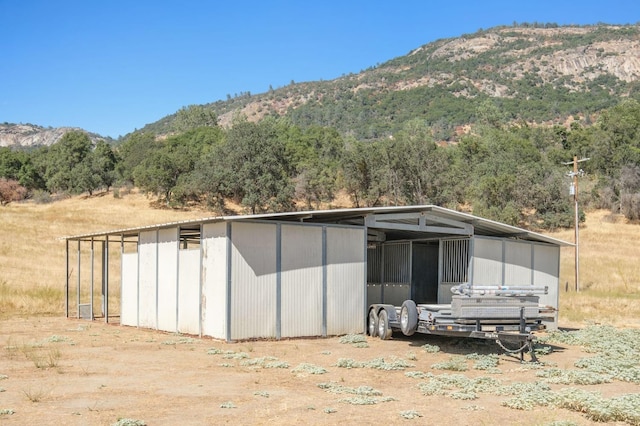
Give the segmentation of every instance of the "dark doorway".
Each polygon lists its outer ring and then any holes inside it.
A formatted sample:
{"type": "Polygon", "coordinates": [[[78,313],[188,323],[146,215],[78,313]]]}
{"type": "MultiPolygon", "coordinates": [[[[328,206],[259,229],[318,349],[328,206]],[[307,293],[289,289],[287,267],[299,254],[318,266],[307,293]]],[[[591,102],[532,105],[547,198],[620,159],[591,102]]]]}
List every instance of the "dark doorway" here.
{"type": "Polygon", "coordinates": [[[418,304],[430,304],[437,303],[438,299],[438,269],[439,249],[438,242],[430,243],[413,243],[412,258],[412,299],[418,304]]]}

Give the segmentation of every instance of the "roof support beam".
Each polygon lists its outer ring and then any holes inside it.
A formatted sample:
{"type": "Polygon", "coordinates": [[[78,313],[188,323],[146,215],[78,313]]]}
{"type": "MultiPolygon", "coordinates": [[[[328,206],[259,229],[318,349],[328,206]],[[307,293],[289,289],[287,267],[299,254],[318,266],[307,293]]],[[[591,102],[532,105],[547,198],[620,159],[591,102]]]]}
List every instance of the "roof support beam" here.
{"type": "Polygon", "coordinates": [[[473,235],[474,231],[473,225],[458,221],[424,213],[415,212],[413,213],[375,214],[370,214],[365,217],[365,225],[369,228],[387,229],[412,231],[443,234],[464,235],[473,235]],[[435,224],[431,225],[427,225],[427,221],[435,224]],[[413,223],[406,223],[409,221],[413,223]]]}

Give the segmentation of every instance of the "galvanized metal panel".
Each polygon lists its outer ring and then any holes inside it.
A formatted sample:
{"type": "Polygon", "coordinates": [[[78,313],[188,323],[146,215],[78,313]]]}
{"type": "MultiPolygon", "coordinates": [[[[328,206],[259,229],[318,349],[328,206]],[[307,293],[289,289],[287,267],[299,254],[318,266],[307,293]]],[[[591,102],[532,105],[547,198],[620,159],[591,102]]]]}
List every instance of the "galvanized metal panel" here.
{"type": "Polygon", "coordinates": [[[467,238],[461,239],[445,239],[440,242],[440,249],[441,257],[439,260],[440,279],[438,286],[437,302],[441,304],[447,304],[451,303],[453,294],[450,289],[454,286],[463,283],[468,282],[469,278],[470,242],[471,240],[467,238]]]}
{"type": "Polygon", "coordinates": [[[393,284],[385,283],[383,291],[384,291],[384,304],[390,304],[396,306],[401,306],[405,300],[411,299],[411,288],[410,284],[393,284]]]}
{"type": "Polygon", "coordinates": [[[177,293],[178,229],[177,228],[168,228],[159,230],[158,247],[158,329],[166,331],[177,332],[177,293]]]}
{"type": "Polygon", "coordinates": [[[367,283],[367,306],[378,303],[382,303],[382,289],[383,285],[378,283],[367,283]]]}
{"type": "Polygon", "coordinates": [[[232,224],[231,273],[231,339],[266,338],[276,338],[276,286],[277,282],[276,269],[276,224],[254,223],[234,223],[232,224]]]}
{"type": "MultiPolygon", "coordinates": [[[[382,281],[386,284],[390,283],[403,284],[409,284],[411,281],[411,243],[407,242],[400,243],[386,244],[383,247],[383,272],[382,281]]],[[[391,303],[386,301],[386,291],[385,294],[385,303],[391,303]]]]}
{"type": "Polygon", "coordinates": [[[138,318],[140,327],[151,328],[156,328],[157,296],[156,280],[157,278],[157,231],[140,232],[138,252],[139,258],[139,299],[138,304],[139,316],[138,318]]]}
{"type": "MultiPolygon", "coordinates": [[[[533,275],[534,285],[539,286],[548,286],[548,294],[540,296],[540,304],[551,306],[557,309],[559,306],[559,272],[560,248],[556,246],[545,245],[539,244],[535,244],[533,257],[534,269],[533,275]]],[[[547,325],[550,329],[557,328],[558,317],[556,312],[553,323],[547,325]]]]}
{"type": "Polygon", "coordinates": [[[382,283],[382,254],[383,252],[382,245],[378,245],[374,247],[367,248],[367,283],[371,284],[376,283],[382,283]]]}
{"type": "Polygon", "coordinates": [[[281,229],[281,337],[322,336],[322,288],[323,282],[322,251],[322,228],[318,226],[286,225],[282,224],[281,229]]]}
{"type": "Polygon", "coordinates": [[[515,286],[532,285],[532,276],[531,272],[532,264],[532,253],[533,247],[532,243],[528,242],[508,241],[504,242],[505,275],[504,284],[508,286],[515,286]]]}
{"type": "Polygon", "coordinates": [[[226,303],[227,271],[227,255],[226,250],[227,244],[226,223],[221,223],[204,224],[202,237],[203,251],[203,287],[202,292],[203,334],[209,336],[226,340],[226,323],[227,307],[226,303]]]}
{"type": "Polygon", "coordinates": [[[178,303],[178,331],[182,333],[195,334],[199,333],[200,318],[199,313],[200,291],[200,249],[193,249],[189,250],[179,250],[179,260],[178,303]]]}
{"type": "Polygon", "coordinates": [[[502,240],[477,237],[474,237],[473,252],[473,285],[503,285],[502,240]]]}
{"type": "Polygon", "coordinates": [[[138,302],[138,252],[132,253],[123,253],[121,259],[121,312],[120,321],[122,325],[137,326],[138,302]]]}
{"type": "Polygon", "coordinates": [[[327,237],[327,273],[327,335],[335,335],[364,332],[365,326],[365,314],[366,268],[365,264],[366,254],[366,237],[364,229],[360,229],[337,227],[327,227],[326,231],[327,237]]]}
{"type": "Polygon", "coordinates": [[[470,239],[445,239],[440,242],[442,249],[442,275],[441,282],[449,284],[458,284],[468,282],[469,245],[470,239]]]}

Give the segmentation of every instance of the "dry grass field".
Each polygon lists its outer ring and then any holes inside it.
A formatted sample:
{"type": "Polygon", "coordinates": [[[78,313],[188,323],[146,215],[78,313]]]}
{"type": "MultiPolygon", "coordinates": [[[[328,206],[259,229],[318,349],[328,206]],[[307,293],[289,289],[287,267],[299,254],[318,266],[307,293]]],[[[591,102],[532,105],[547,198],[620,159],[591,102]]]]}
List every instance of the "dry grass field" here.
{"type": "MultiPolygon", "coordinates": [[[[147,198],[134,192],[115,199],[111,193],[88,198],[76,197],[49,204],[19,203],[0,208],[0,424],[102,425],[167,424],[407,424],[465,424],[582,425],[605,421],[640,425],[640,302],[640,225],[629,224],[604,212],[590,212],[581,233],[581,292],[576,294],[573,287],[573,248],[563,248],[561,266],[560,325],[585,331],[554,336],[541,336],[541,364],[522,364],[502,352],[495,344],[424,336],[396,336],[390,341],[361,337],[229,343],[107,324],[64,318],[65,245],[58,237],[209,216],[208,212],[153,209],[147,198]]],[[[573,241],[573,230],[552,233],[557,238],[573,241]]]]}

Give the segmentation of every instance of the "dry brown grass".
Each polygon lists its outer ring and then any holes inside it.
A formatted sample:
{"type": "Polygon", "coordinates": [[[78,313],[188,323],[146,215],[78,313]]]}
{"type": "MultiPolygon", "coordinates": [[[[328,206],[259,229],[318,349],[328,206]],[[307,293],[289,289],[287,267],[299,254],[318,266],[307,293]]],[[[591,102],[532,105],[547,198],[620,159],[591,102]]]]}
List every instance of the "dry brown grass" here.
{"type": "MultiPolygon", "coordinates": [[[[561,324],[572,325],[588,322],[609,323],[621,326],[640,326],[640,225],[628,223],[623,217],[611,215],[608,211],[596,211],[587,213],[586,223],[580,228],[580,292],[576,294],[574,273],[575,253],[573,248],[563,248],[561,259],[561,277],[560,314],[561,324]],[[569,283],[569,292],[564,291],[565,283],[569,283]]],[[[573,242],[575,232],[570,229],[554,233],[551,236],[573,242]]]]}
{"type": "MultiPolygon", "coordinates": [[[[92,197],[75,197],[49,204],[17,203],[0,208],[0,317],[23,315],[64,315],[65,243],[58,237],[211,216],[211,212],[197,211],[184,211],[152,208],[149,198],[134,192],[115,199],[112,193],[102,194],[92,197]]],[[[580,233],[581,293],[574,292],[574,248],[562,248],[561,264],[560,324],[569,326],[580,325],[590,321],[640,327],[640,225],[627,223],[619,218],[613,218],[604,211],[588,213],[586,223],[580,233]],[[564,291],[564,282],[569,282],[569,292],[564,291]]],[[[564,230],[551,236],[573,242],[573,230],[564,230]]]]}
{"type": "Polygon", "coordinates": [[[48,204],[16,203],[0,208],[0,307],[0,316],[20,314],[64,314],[65,244],[59,237],[73,235],[202,217],[209,214],[199,211],[185,211],[154,209],[146,197],[133,192],[120,198],[114,198],[112,193],[105,193],[90,197],[75,197],[48,204]]]}

